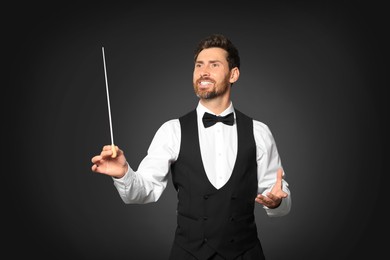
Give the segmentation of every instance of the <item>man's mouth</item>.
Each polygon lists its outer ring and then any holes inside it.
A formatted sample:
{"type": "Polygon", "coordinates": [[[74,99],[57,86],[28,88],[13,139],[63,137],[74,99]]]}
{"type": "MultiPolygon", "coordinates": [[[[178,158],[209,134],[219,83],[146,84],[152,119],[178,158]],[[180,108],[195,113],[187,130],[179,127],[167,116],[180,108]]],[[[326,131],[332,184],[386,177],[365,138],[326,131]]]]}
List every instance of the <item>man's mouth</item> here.
{"type": "Polygon", "coordinates": [[[198,85],[201,87],[207,87],[213,84],[214,84],[214,82],[205,80],[200,80],[199,82],[198,80],[198,85]]]}

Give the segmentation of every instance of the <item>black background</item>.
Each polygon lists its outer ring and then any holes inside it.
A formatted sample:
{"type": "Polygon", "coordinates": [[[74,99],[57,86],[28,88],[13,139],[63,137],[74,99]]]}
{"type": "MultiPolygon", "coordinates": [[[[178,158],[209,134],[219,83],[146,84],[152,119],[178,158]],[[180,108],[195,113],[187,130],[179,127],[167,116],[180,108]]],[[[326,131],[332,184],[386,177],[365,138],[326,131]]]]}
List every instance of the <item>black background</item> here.
{"type": "Polygon", "coordinates": [[[234,85],[232,99],[236,108],[268,125],[275,137],[292,194],[293,206],[290,214],[281,218],[268,218],[260,205],[256,209],[256,219],[263,248],[268,260],[287,259],[375,259],[385,252],[385,239],[378,238],[387,232],[384,198],[384,145],[386,113],[384,89],[387,70],[384,50],[387,31],[384,5],[371,1],[369,6],[353,2],[340,1],[336,3],[322,2],[238,1],[186,2],[175,4],[167,2],[155,3],[145,1],[131,4],[95,3],[72,4],[68,2],[17,4],[3,8],[8,18],[3,17],[3,93],[4,136],[2,182],[4,212],[3,235],[7,240],[2,246],[12,259],[20,259],[23,255],[56,259],[167,259],[174,234],[176,199],[174,190],[170,183],[159,202],[145,205],[124,205],[109,177],[92,173],[90,160],[110,140],[101,46],[105,47],[115,143],[124,149],[129,162],[135,170],[145,155],[154,133],[162,123],[195,108],[197,101],[192,89],[193,50],[200,39],[212,33],[222,33],[228,36],[240,50],[242,64],[240,80],[234,85]]]}

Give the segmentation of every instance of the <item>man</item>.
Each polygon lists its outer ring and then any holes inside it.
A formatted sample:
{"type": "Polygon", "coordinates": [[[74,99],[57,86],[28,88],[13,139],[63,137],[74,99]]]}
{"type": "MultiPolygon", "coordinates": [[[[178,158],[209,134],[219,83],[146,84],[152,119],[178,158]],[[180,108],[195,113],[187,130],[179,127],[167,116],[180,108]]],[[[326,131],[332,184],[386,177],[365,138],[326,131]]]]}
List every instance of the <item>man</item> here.
{"type": "Polygon", "coordinates": [[[140,164],[138,170],[134,171],[128,164],[122,150],[115,146],[117,155],[113,156],[112,145],[104,146],[101,154],[92,158],[92,171],[113,177],[114,184],[125,203],[148,203],[157,201],[167,185],[168,173],[171,172],[174,186],[178,193],[177,224],[174,241],[169,260],[214,260],[229,259],[258,260],[265,259],[258,237],[254,214],[255,203],[261,203],[269,216],[282,216],[290,212],[291,204],[290,192],[287,183],[283,177],[284,173],[274,139],[268,127],[264,124],[247,116],[233,107],[231,99],[232,86],[240,76],[240,60],[238,51],[229,39],[222,35],[215,34],[203,39],[196,48],[194,60],[193,88],[200,101],[195,109],[179,118],[165,122],[156,133],[145,157],[140,164]]]}

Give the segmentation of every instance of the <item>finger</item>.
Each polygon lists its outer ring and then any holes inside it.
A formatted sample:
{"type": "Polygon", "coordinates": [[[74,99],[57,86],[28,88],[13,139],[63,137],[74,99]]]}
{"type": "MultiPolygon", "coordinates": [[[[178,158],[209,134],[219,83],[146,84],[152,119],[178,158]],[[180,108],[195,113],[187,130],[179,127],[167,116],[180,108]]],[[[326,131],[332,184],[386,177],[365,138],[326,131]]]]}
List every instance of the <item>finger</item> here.
{"type": "Polygon", "coordinates": [[[264,205],[270,205],[272,202],[272,200],[261,194],[258,194],[255,200],[257,202],[264,205]]]}
{"type": "Polygon", "coordinates": [[[282,187],[283,171],[282,167],[281,169],[280,167],[277,172],[277,177],[276,181],[275,186],[282,187]]]}
{"type": "Polygon", "coordinates": [[[100,167],[96,164],[94,164],[93,166],[92,164],[91,170],[94,172],[102,174],[106,174],[107,176],[107,172],[102,169],[105,167],[100,167]]]}
{"type": "Polygon", "coordinates": [[[107,145],[103,146],[103,150],[102,148],[103,151],[111,150],[112,145],[107,145]]]}
{"type": "Polygon", "coordinates": [[[267,197],[271,199],[271,200],[275,200],[279,198],[278,197],[270,192],[268,192],[267,195],[267,197]]]}
{"type": "Polygon", "coordinates": [[[104,153],[104,157],[111,156],[112,158],[116,158],[118,155],[123,154],[124,154],[122,150],[121,149],[120,150],[118,146],[114,145],[108,145],[104,146],[101,154],[102,156],[103,152],[111,151],[111,153],[104,153]]]}
{"type": "Polygon", "coordinates": [[[103,159],[101,155],[96,155],[98,156],[94,156],[91,160],[93,164],[94,162],[94,164],[99,161],[103,159]]]}
{"type": "Polygon", "coordinates": [[[269,193],[271,192],[267,193],[267,197],[274,201],[279,199],[281,198],[285,198],[289,195],[283,191],[278,192],[277,194],[269,193]]]}
{"type": "Polygon", "coordinates": [[[267,207],[271,208],[273,204],[271,203],[273,202],[269,201],[258,199],[257,198],[255,199],[256,203],[258,203],[267,207]]]}
{"type": "Polygon", "coordinates": [[[113,153],[112,149],[111,151],[111,145],[109,150],[103,150],[100,155],[103,159],[104,158],[111,157],[113,153]]]}
{"type": "Polygon", "coordinates": [[[100,168],[97,164],[93,164],[91,168],[91,169],[93,172],[102,173],[101,166],[100,168]]]}
{"type": "Polygon", "coordinates": [[[272,190],[272,191],[267,193],[267,197],[271,198],[272,200],[276,200],[282,198],[286,198],[288,195],[288,193],[287,193],[281,189],[277,190],[272,190]]]}
{"type": "Polygon", "coordinates": [[[277,196],[275,196],[272,194],[268,193],[267,196],[262,196],[264,195],[259,196],[255,199],[256,201],[257,202],[269,208],[275,208],[279,206],[282,200],[282,198],[277,196]],[[270,197],[266,197],[269,195],[270,195],[270,197]]]}

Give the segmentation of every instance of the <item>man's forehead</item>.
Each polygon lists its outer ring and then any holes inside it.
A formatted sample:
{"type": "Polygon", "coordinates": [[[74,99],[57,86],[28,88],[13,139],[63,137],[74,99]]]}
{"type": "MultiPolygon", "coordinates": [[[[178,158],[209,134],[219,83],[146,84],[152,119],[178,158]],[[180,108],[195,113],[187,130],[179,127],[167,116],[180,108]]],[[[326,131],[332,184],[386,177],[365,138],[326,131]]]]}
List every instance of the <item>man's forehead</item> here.
{"type": "Polygon", "coordinates": [[[224,49],[215,47],[211,48],[204,49],[198,54],[197,61],[204,61],[202,62],[214,60],[215,61],[217,60],[222,61],[226,61],[227,53],[224,49]]]}

